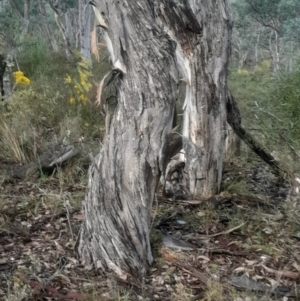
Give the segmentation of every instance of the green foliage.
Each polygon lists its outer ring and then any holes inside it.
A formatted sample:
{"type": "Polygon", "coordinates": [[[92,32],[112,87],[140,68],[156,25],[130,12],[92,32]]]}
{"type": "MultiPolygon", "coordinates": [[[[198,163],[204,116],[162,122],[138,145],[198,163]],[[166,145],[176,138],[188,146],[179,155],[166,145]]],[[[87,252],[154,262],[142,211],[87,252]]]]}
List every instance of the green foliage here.
{"type": "MultiPolygon", "coordinates": [[[[0,119],[6,123],[0,126],[0,142],[2,150],[0,160],[6,160],[23,164],[31,161],[51,144],[68,132],[72,141],[84,140],[87,146],[87,151],[91,152],[92,141],[102,139],[104,131],[104,118],[94,106],[92,99],[91,87],[93,83],[93,75],[91,65],[88,69],[82,61],[77,64],[67,62],[64,53],[52,53],[48,51],[42,41],[38,41],[33,38],[25,40],[29,44],[17,56],[15,67],[15,82],[30,83],[30,85],[18,84],[14,86],[12,100],[8,103],[3,103],[0,108],[0,119]],[[84,95],[85,105],[79,101],[71,106],[69,100],[72,95],[68,84],[65,80],[67,73],[72,79],[76,79],[76,83],[83,89],[87,86],[84,95]],[[21,71],[17,71],[17,65],[21,71]]],[[[108,69],[100,71],[104,74],[108,69]]]]}
{"type": "Polygon", "coordinates": [[[68,73],[72,74],[76,71],[75,67],[75,63],[71,63],[66,60],[65,54],[61,52],[55,53],[49,51],[44,41],[35,37],[31,36],[26,36],[26,38],[22,44],[22,48],[20,48],[16,55],[16,59],[20,69],[30,78],[35,77],[45,76],[46,77],[57,78],[62,75],[68,73]]]}
{"type": "Polygon", "coordinates": [[[231,70],[229,80],[230,89],[237,99],[242,116],[244,125],[270,152],[274,152],[275,156],[287,165],[291,170],[300,168],[294,161],[298,162],[300,146],[300,123],[299,119],[300,111],[300,67],[296,68],[294,72],[288,73],[280,73],[277,78],[272,77],[270,74],[268,61],[264,61],[252,70],[247,70],[248,72],[241,70],[231,70]]]}
{"type": "Polygon", "coordinates": [[[270,68],[269,61],[264,61],[253,70],[241,69],[234,69],[230,70],[229,77],[229,86],[234,96],[237,98],[239,107],[241,111],[242,117],[244,122],[250,121],[253,126],[253,120],[258,119],[255,117],[256,109],[256,102],[260,103],[266,99],[268,94],[268,89],[273,79],[270,75],[270,68]]]}
{"type": "Polygon", "coordinates": [[[299,137],[300,139],[300,118],[299,120],[300,112],[300,68],[299,66],[294,72],[290,73],[281,73],[278,79],[277,78],[273,87],[271,96],[270,97],[273,104],[279,117],[284,120],[284,122],[286,125],[288,135],[292,142],[299,146],[300,144],[299,137]]]}
{"type": "Polygon", "coordinates": [[[278,30],[281,35],[284,35],[284,26],[292,23],[298,19],[300,9],[299,4],[297,0],[243,0],[239,1],[231,0],[230,3],[236,19],[238,26],[243,26],[243,23],[250,19],[262,25],[262,26],[278,30]],[[248,20],[243,20],[245,18],[248,20]]]}
{"type": "Polygon", "coordinates": [[[233,57],[232,62],[237,66],[244,67],[242,66],[252,67],[256,64],[257,60],[266,59],[271,59],[275,52],[275,46],[280,56],[280,63],[281,67],[291,68],[292,61],[299,55],[298,48],[298,33],[300,29],[300,17],[299,19],[300,8],[298,0],[230,0],[229,2],[233,20],[233,57]]]}

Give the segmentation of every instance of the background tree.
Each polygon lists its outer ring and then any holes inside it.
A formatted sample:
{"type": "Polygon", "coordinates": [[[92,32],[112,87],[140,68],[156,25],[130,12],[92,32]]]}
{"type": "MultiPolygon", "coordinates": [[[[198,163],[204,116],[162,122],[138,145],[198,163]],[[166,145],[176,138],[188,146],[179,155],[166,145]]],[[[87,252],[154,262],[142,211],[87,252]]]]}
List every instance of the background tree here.
{"type": "Polygon", "coordinates": [[[292,63],[295,56],[295,45],[299,45],[299,39],[291,33],[291,29],[296,33],[299,29],[299,6],[296,0],[285,1],[281,0],[241,0],[243,1],[230,0],[231,7],[233,13],[235,26],[233,42],[236,55],[238,52],[239,61],[247,62],[248,67],[254,64],[250,62],[258,63],[258,58],[263,59],[271,57],[273,73],[276,74],[281,67],[284,66],[289,69],[292,68],[292,63]]]}
{"type": "Polygon", "coordinates": [[[178,84],[183,80],[186,84],[183,129],[183,145],[187,160],[188,186],[193,196],[209,196],[217,191],[221,181],[223,150],[226,125],[225,103],[227,98],[227,69],[230,35],[230,24],[226,1],[145,1],[131,1],[121,4],[109,1],[93,1],[98,10],[98,17],[113,65],[113,71],[118,79],[118,93],[117,102],[103,104],[112,114],[112,119],[102,149],[93,161],[90,171],[88,191],[84,204],[84,220],[77,243],[77,251],[86,264],[94,264],[97,268],[110,269],[121,276],[127,273],[138,275],[145,272],[145,266],[153,261],[149,239],[150,225],[150,213],[160,175],[165,173],[164,166],[167,159],[163,151],[167,135],[171,132],[178,84]]]}

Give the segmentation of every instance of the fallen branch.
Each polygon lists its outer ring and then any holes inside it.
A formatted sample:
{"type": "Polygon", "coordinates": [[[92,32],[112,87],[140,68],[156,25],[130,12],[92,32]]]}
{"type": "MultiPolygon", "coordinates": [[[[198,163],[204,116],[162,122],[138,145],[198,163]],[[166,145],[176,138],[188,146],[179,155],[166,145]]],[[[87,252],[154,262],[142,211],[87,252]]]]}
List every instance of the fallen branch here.
{"type": "Polygon", "coordinates": [[[1,169],[6,171],[9,178],[14,178],[18,179],[23,180],[30,178],[37,178],[41,172],[49,172],[53,171],[56,167],[60,166],[64,163],[78,154],[79,150],[72,144],[65,145],[62,141],[52,145],[42,154],[34,161],[27,164],[21,166],[17,165],[12,165],[4,164],[0,165],[1,169]]]}
{"type": "Polygon", "coordinates": [[[280,165],[278,161],[270,154],[268,152],[257,140],[242,127],[241,123],[241,119],[240,112],[237,105],[235,98],[229,93],[226,107],[227,113],[227,122],[232,128],[236,135],[245,143],[265,162],[274,170],[277,175],[282,176],[287,173],[289,174],[289,172],[283,169],[280,165]]]}

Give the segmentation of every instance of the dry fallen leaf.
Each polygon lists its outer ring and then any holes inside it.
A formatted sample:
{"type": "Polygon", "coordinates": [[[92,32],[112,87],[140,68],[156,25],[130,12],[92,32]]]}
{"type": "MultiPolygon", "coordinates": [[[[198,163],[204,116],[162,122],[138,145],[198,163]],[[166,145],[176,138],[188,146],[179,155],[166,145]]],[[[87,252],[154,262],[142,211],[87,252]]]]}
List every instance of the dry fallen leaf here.
{"type": "Polygon", "coordinates": [[[235,269],[232,271],[236,273],[244,272],[246,269],[245,267],[239,267],[235,269]]]}
{"type": "Polygon", "coordinates": [[[61,254],[65,254],[65,251],[61,245],[59,245],[54,239],[54,242],[56,246],[56,248],[60,255],[61,254]]]}

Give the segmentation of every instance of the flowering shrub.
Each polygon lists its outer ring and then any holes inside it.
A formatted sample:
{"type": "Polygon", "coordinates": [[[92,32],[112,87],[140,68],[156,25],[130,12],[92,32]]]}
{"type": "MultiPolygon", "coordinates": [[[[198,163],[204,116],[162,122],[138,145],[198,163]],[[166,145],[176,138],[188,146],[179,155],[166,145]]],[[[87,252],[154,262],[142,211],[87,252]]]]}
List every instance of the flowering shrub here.
{"type": "Polygon", "coordinates": [[[248,70],[239,68],[237,71],[238,74],[248,76],[246,75],[250,75],[249,74],[248,70]]]}
{"type": "Polygon", "coordinates": [[[69,100],[70,104],[75,104],[77,100],[85,105],[87,102],[89,98],[90,92],[92,88],[91,80],[92,76],[91,67],[91,62],[86,59],[82,57],[80,62],[78,63],[77,64],[77,78],[73,78],[69,75],[65,78],[65,82],[71,87],[72,92],[71,96],[69,100]]]}
{"type": "Polygon", "coordinates": [[[31,85],[30,84],[30,79],[26,77],[22,71],[15,71],[17,72],[13,72],[13,75],[15,80],[15,84],[31,85]]]}

